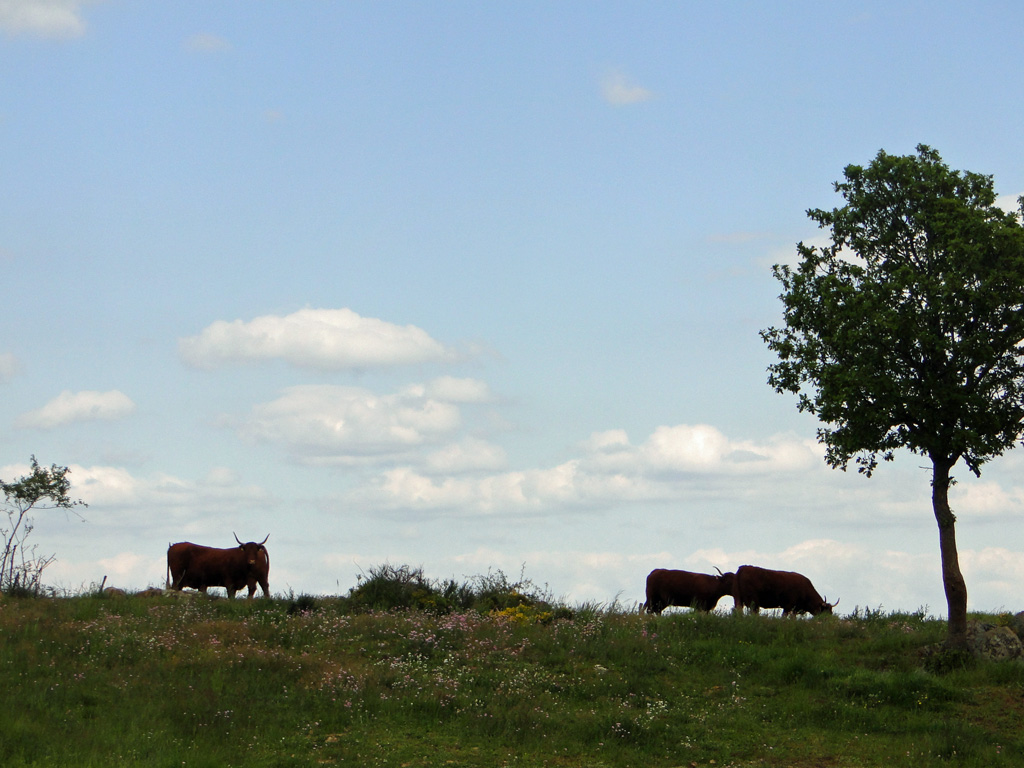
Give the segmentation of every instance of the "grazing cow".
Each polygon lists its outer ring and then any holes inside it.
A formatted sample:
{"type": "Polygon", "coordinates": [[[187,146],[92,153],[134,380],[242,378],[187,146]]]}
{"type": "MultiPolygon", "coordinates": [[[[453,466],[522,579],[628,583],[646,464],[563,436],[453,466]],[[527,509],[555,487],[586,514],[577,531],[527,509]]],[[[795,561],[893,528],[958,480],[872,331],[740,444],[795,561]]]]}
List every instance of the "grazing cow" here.
{"type": "Polygon", "coordinates": [[[170,545],[167,554],[168,579],[171,589],[180,590],[186,587],[194,588],[205,594],[208,587],[225,587],[229,598],[233,598],[236,592],[247,586],[249,600],[253,597],[258,582],[265,598],[269,597],[268,577],[269,571],[269,555],[264,545],[269,536],[259,543],[254,542],[242,543],[235,534],[239,546],[226,549],[208,547],[187,542],[181,542],[170,545]]]}
{"type": "Polygon", "coordinates": [[[715,575],[696,573],[681,570],[655,569],[648,575],[646,583],[646,601],[641,608],[650,613],[660,614],[664,608],[674,605],[708,611],[712,611],[723,596],[733,594],[735,574],[731,573],[715,575]]]}
{"type": "Polygon", "coordinates": [[[838,602],[830,604],[818,593],[806,576],[793,572],[771,570],[749,565],[744,565],[737,569],[735,576],[734,610],[741,613],[745,607],[756,613],[762,608],[783,608],[783,615],[832,613],[832,609],[838,602]]]}

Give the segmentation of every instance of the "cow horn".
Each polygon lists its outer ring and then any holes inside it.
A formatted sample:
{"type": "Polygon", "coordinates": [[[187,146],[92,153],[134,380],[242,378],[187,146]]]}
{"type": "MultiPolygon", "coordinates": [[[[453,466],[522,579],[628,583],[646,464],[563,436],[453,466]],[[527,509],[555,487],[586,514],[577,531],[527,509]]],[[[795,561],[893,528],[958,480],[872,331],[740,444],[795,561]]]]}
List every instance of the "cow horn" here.
{"type": "Polygon", "coordinates": [[[236,542],[240,545],[244,544],[238,539],[237,534],[233,532],[234,538],[235,536],[236,542]]]}
{"type": "Polygon", "coordinates": [[[724,576],[724,575],[720,569],[716,566],[715,565],[715,570],[717,571],[720,576],[724,576]]]}
{"type": "Polygon", "coordinates": [[[839,603],[840,599],[836,598],[838,599],[834,602],[836,603],[832,603],[831,606],[833,609],[839,603]]]}
{"type": "Polygon", "coordinates": [[[261,542],[258,544],[262,547],[269,538],[269,532],[266,538],[261,542]]]}

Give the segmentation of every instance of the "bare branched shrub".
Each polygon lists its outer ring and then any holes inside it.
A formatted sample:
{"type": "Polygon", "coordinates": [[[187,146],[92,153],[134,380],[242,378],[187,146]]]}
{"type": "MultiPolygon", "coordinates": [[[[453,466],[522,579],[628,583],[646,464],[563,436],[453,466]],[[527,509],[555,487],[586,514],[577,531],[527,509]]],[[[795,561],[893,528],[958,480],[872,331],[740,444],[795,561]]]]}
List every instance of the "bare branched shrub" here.
{"type": "Polygon", "coordinates": [[[83,501],[69,498],[70,482],[67,477],[70,469],[53,465],[49,468],[40,467],[34,456],[31,456],[31,473],[9,483],[0,480],[0,489],[5,497],[2,504],[7,517],[6,525],[0,517],[0,592],[39,595],[42,591],[42,573],[55,559],[55,555],[40,555],[36,544],[28,544],[27,540],[34,528],[31,512],[35,510],[61,509],[74,511],[75,506],[86,506],[83,501]]]}

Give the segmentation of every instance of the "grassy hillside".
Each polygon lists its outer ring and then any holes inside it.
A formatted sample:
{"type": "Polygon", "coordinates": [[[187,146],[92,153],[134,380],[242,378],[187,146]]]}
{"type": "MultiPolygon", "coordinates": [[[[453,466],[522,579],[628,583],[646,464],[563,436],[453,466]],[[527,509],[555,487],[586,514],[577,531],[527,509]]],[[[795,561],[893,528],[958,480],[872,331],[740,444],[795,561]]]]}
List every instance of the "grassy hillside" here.
{"type": "Polygon", "coordinates": [[[458,585],[453,585],[446,603],[429,610],[369,610],[356,598],[302,598],[244,601],[139,596],[0,599],[0,765],[9,766],[527,766],[1009,766],[1024,765],[1024,662],[948,663],[920,652],[944,638],[945,623],[919,615],[867,613],[807,620],[681,612],[657,617],[591,607],[571,609],[526,599],[483,607],[478,590],[474,607],[461,607],[458,585]]]}

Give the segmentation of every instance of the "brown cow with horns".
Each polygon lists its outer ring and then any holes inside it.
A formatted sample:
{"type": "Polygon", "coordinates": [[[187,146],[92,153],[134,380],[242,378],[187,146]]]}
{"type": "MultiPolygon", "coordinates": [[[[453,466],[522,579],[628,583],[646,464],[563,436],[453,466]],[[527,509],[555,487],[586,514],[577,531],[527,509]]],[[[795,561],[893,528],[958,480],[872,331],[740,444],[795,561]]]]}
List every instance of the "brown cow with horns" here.
{"type": "Polygon", "coordinates": [[[239,546],[226,549],[209,547],[182,541],[168,546],[167,558],[168,580],[171,589],[180,590],[186,587],[194,588],[205,594],[208,587],[225,587],[229,598],[233,598],[236,592],[247,586],[249,591],[248,600],[253,597],[258,583],[262,590],[264,598],[269,598],[269,555],[265,546],[268,536],[261,542],[242,543],[235,534],[239,546]]]}
{"type": "Polygon", "coordinates": [[[665,607],[672,606],[690,607],[705,611],[712,611],[723,596],[732,594],[735,574],[718,571],[719,575],[714,575],[659,568],[654,570],[648,575],[646,583],[646,601],[641,608],[650,613],[660,614],[665,607]]]}
{"type": "Polygon", "coordinates": [[[761,608],[783,608],[783,615],[833,613],[833,608],[839,601],[830,604],[816,590],[809,579],[801,573],[772,570],[750,565],[743,565],[737,569],[735,576],[734,611],[742,613],[744,607],[750,608],[755,614],[761,608]]]}

